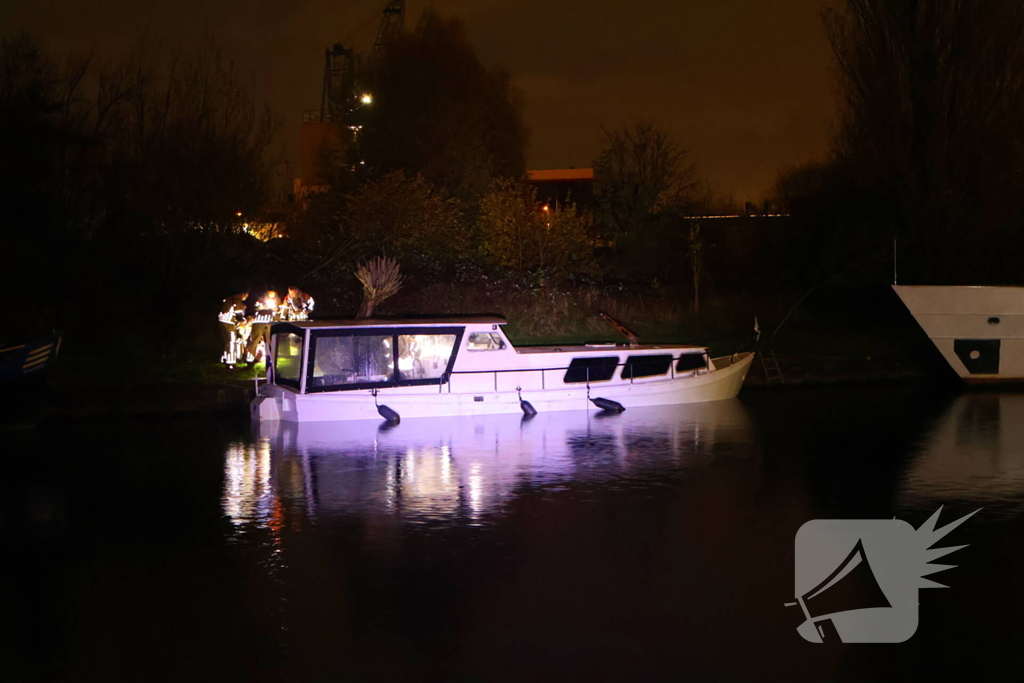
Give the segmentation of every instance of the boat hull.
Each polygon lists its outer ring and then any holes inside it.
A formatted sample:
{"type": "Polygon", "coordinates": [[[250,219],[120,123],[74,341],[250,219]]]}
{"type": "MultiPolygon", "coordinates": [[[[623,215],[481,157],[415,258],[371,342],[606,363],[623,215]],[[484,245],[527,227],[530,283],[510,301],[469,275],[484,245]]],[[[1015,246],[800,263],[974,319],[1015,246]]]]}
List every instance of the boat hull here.
{"type": "Polygon", "coordinates": [[[1024,384],[1024,287],[952,286],[894,286],[894,290],[952,369],[967,385],[1024,384]]]}
{"type": "Polygon", "coordinates": [[[588,390],[584,384],[529,391],[457,391],[457,381],[435,386],[386,388],[379,390],[375,397],[369,390],[358,390],[304,394],[276,385],[263,385],[251,405],[251,417],[256,421],[278,420],[290,422],[310,422],[382,419],[377,406],[385,406],[399,415],[401,419],[454,416],[523,413],[520,398],[542,413],[575,410],[599,410],[589,399],[602,398],[619,403],[625,408],[669,405],[724,400],[737,396],[755,355],[749,352],[712,360],[715,370],[670,378],[648,378],[629,381],[593,382],[588,390]]]}

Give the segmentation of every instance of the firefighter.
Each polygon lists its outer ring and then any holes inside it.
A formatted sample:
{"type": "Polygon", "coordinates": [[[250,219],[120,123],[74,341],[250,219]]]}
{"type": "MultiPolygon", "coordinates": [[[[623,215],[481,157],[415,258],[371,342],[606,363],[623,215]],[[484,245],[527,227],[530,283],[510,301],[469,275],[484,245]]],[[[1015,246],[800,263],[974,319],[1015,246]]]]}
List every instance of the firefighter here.
{"type": "Polygon", "coordinates": [[[246,361],[250,367],[255,363],[259,342],[264,341],[266,351],[270,345],[270,327],[273,322],[280,319],[280,314],[282,307],[276,291],[268,290],[263,297],[255,302],[255,312],[253,317],[248,346],[246,350],[246,361]]]}
{"type": "Polygon", "coordinates": [[[288,295],[284,301],[284,311],[283,320],[287,315],[287,319],[294,320],[307,320],[314,307],[314,299],[308,294],[295,287],[288,287],[288,295]]]}
{"type": "Polygon", "coordinates": [[[220,361],[232,370],[239,360],[236,350],[236,342],[239,338],[238,326],[246,321],[246,302],[249,296],[249,291],[230,296],[224,299],[218,316],[219,326],[224,343],[224,350],[220,361]]]}

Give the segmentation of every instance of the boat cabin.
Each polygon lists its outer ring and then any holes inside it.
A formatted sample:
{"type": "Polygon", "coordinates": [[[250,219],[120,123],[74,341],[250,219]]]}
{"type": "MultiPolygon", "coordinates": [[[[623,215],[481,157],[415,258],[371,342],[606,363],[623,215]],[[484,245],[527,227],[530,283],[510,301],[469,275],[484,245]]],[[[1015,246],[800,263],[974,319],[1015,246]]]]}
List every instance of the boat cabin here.
{"type": "Polygon", "coordinates": [[[455,391],[491,384],[494,391],[524,389],[537,383],[537,389],[550,389],[554,385],[579,385],[618,379],[630,382],[643,379],[665,378],[711,370],[705,347],[690,346],[655,346],[633,347],[608,343],[567,346],[513,347],[502,330],[507,320],[496,316],[450,317],[431,319],[317,321],[276,323],[271,330],[272,367],[267,371],[270,382],[302,394],[449,384],[459,374],[455,391]]]}

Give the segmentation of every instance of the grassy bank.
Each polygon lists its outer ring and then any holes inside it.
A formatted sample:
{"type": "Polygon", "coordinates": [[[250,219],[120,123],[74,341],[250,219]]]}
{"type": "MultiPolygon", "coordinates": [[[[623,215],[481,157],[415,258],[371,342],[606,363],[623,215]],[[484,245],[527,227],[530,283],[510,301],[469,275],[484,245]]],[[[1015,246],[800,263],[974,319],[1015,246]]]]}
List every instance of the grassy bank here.
{"type": "MultiPolygon", "coordinates": [[[[714,356],[745,350],[776,354],[787,385],[918,380],[942,375],[943,368],[930,344],[910,317],[895,309],[845,307],[801,310],[789,317],[781,328],[775,329],[787,311],[748,299],[709,299],[699,314],[692,313],[692,305],[669,290],[583,287],[571,290],[543,289],[500,291],[485,285],[476,288],[437,285],[410,291],[390,302],[380,314],[396,316],[443,312],[457,314],[491,312],[505,315],[509,322],[505,331],[515,345],[624,340],[620,334],[597,314],[603,310],[632,328],[644,343],[683,343],[709,346],[714,356]],[[759,313],[761,340],[753,345],[754,310],[759,313]]],[[[242,406],[264,366],[228,370],[218,362],[221,343],[213,314],[197,315],[181,322],[177,340],[157,345],[129,334],[102,338],[67,333],[62,354],[48,379],[51,401],[58,414],[158,414],[164,411],[212,410],[232,405],[242,406]]],[[[767,385],[761,362],[756,361],[747,381],[749,388],[767,385]]]]}

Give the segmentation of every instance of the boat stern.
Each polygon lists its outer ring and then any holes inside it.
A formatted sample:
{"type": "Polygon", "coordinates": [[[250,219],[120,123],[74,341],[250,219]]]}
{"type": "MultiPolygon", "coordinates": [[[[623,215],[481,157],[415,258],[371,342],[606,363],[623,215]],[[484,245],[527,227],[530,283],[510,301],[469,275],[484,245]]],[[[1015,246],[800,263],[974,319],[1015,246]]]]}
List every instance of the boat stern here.
{"type": "Polygon", "coordinates": [[[253,421],[298,421],[298,416],[295,393],[279,386],[269,384],[265,384],[260,386],[256,396],[250,403],[250,416],[253,421]]]}

